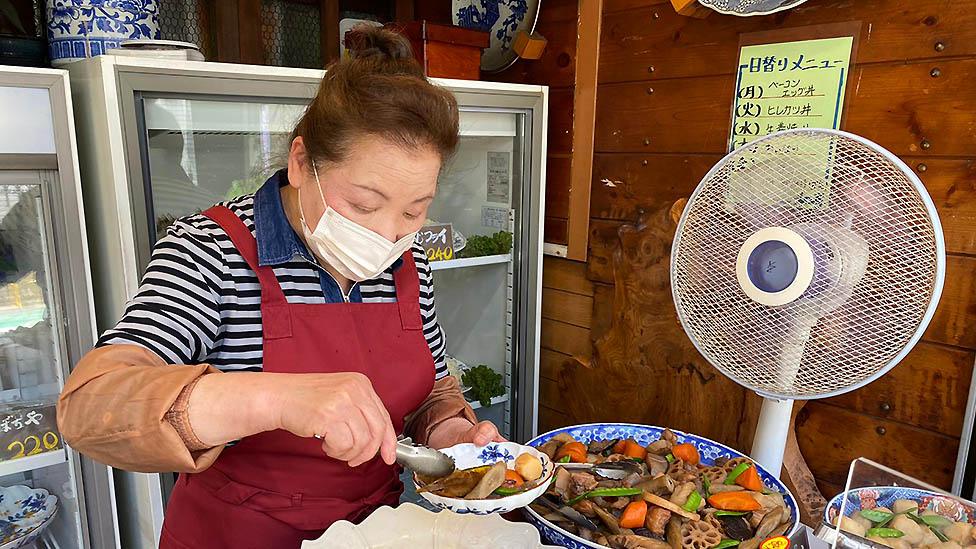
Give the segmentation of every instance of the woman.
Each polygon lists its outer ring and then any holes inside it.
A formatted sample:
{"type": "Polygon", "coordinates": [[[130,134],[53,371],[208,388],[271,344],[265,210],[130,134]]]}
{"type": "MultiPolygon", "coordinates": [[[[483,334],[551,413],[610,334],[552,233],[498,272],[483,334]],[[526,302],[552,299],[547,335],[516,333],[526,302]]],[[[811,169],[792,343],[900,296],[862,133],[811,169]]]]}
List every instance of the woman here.
{"type": "Polygon", "coordinates": [[[59,426],[69,444],[98,460],[131,471],[182,471],[167,508],[161,548],[298,548],[302,540],[316,538],[336,519],[359,520],[380,505],[395,505],[402,490],[394,460],[398,432],[435,447],[501,440],[491,423],[478,424],[444,365],[444,335],[435,318],[430,267],[414,239],[434,196],[439,169],[458,144],[458,108],[451,94],[427,82],[403,38],[382,29],[362,30],[359,53],[331,65],[316,96],[294,131],[287,167],[270,178],[259,191],[175,223],[157,245],[141,287],[121,319],[79,363],[66,384],[58,408],[59,426]]]}

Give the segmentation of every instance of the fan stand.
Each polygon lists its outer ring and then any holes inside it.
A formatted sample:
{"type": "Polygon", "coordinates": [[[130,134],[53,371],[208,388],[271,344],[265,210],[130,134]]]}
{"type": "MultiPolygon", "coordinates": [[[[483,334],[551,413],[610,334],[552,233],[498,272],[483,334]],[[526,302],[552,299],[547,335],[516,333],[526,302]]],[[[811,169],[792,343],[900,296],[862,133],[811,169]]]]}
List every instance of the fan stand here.
{"type": "Polygon", "coordinates": [[[792,411],[794,401],[788,399],[780,400],[764,397],[751,451],[751,457],[761,464],[767,471],[778,478],[781,474],[784,454],[791,425],[792,411]]]}

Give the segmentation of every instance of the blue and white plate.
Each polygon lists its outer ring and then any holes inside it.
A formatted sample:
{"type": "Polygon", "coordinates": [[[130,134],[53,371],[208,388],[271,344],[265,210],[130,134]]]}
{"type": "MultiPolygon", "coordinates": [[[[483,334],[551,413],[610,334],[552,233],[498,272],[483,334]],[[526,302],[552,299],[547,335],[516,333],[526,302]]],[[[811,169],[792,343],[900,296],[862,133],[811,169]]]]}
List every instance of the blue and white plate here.
{"type": "MultiPolygon", "coordinates": [[[[659,439],[664,428],[644,425],[623,423],[593,423],[561,428],[538,436],[526,444],[538,447],[558,434],[564,433],[585,444],[594,441],[633,438],[643,447],[659,439]]],[[[604,546],[586,540],[570,533],[545,519],[529,507],[524,510],[527,520],[536,526],[548,542],[572,549],[604,549],[604,546]]],[[[712,440],[672,429],[679,442],[693,444],[700,453],[702,465],[711,465],[717,458],[724,457],[729,459],[748,456],[712,440]]],[[[791,513],[792,524],[788,536],[799,527],[798,508],[794,497],[784,484],[756,463],[759,476],[770,490],[782,493],[786,504],[791,513]]]]}
{"type": "Polygon", "coordinates": [[[509,66],[518,58],[512,47],[516,32],[522,30],[530,33],[534,30],[541,0],[453,0],[452,4],[453,24],[465,28],[488,31],[490,35],[490,45],[482,54],[481,69],[486,72],[498,72],[509,66]]]}
{"type": "Polygon", "coordinates": [[[873,509],[879,507],[891,508],[895,501],[901,499],[918,502],[920,511],[931,511],[954,521],[976,524],[976,507],[972,503],[959,500],[928,490],[906,487],[881,486],[858,488],[838,494],[831,499],[826,507],[822,518],[826,524],[832,525],[840,512],[844,494],[847,494],[846,516],[851,516],[863,509],[873,509]]]}
{"type": "Polygon", "coordinates": [[[6,487],[0,487],[0,549],[16,549],[31,544],[52,521],[58,508],[58,499],[43,489],[35,489],[20,485],[6,487]]]}
{"type": "Polygon", "coordinates": [[[701,4],[723,14],[741,16],[757,16],[766,15],[794,8],[808,0],[698,0],[701,4]]]}
{"type": "MultiPolygon", "coordinates": [[[[460,444],[440,451],[454,458],[456,467],[460,469],[464,469],[493,464],[501,461],[505,462],[507,468],[513,469],[516,458],[523,453],[529,453],[539,458],[543,466],[542,478],[533,489],[509,496],[494,499],[472,500],[445,497],[425,492],[419,494],[438,508],[449,510],[455,513],[485,515],[495,513],[505,513],[526,506],[545,492],[555,472],[555,466],[548,456],[532,447],[520,445],[512,441],[502,443],[492,443],[484,447],[478,447],[471,443],[460,444]]],[[[414,480],[416,486],[416,476],[414,480]]]]}

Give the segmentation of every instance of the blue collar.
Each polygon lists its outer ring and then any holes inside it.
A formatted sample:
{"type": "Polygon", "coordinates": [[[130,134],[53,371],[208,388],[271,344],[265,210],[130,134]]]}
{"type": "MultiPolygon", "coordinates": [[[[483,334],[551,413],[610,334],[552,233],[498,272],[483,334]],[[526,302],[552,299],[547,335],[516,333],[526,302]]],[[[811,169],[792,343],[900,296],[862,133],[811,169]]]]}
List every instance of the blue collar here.
{"type": "MultiPolygon", "coordinates": [[[[262,266],[274,266],[289,262],[297,255],[314,264],[319,264],[295,232],[286,217],[281,198],[280,189],[288,184],[287,171],[283,168],[270,177],[255,194],[254,202],[255,232],[258,254],[258,263],[262,266]]],[[[395,270],[403,263],[401,257],[386,271],[391,272],[395,270]]]]}
{"type": "Polygon", "coordinates": [[[297,254],[313,263],[317,262],[290,225],[284,211],[281,198],[280,188],[288,184],[287,171],[282,169],[270,177],[255,194],[254,202],[255,228],[259,266],[279,265],[292,260],[297,254]]]}

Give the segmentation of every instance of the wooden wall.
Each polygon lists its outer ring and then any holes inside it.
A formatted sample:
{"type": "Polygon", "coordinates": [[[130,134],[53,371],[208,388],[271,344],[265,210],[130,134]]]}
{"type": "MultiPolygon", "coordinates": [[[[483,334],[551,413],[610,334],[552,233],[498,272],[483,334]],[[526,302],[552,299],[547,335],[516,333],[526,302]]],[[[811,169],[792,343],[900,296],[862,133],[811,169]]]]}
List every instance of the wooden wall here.
{"type": "Polygon", "coordinates": [[[550,87],[548,137],[546,212],[545,226],[545,242],[567,244],[569,201],[569,181],[571,164],[575,70],[577,19],[577,2],[573,0],[547,0],[539,15],[536,30],[549,41],[542,58],[533,62],[520,61],[500,75],[487,75],[487,79],[511,82],[546,85],[550,87]]]}
{"type": "MultiPolygon", "coordinates": [[[[860,41],[849,83],[845,129],[868,137],[902,157],[923,179],[942,217],[949,254],[946,285],[938,312],[917,348],[886,377],[861,390],[836,398],[808,403],[796,420],[799,445],[823,491],[829,495],[843,485],[850,459],[864,455],[942,487],[950,486],[976,348],[976,4],[965,0],[812,0],[793,10],[766,17],[738,18],[714,14],[703,20],[678,17],[667,2],[652,0],[604,0],[590,229],[590,255],[587,265],[549,258],[544,265],[542,428],[597,419],[627,419],[688,428],[748,450],[757,400],[727,383],[692,350],[676,322],[666,281],[661,279],[673,228],[663,216],[674,199],[688,196],[709,167],[722,156],[726,142],[740,33],[853,21],[861,23],[860,41]]],[[[539,29],[551,41],[546,60],[532,64],[521,62],[503,78],[552,85],[550,131],[548,230],[558,230],[565,206],[558,181],[566,170],[561,164],[572,126],[571,76],[574,33],[573,2],[544,1],[539,29]]]]}

